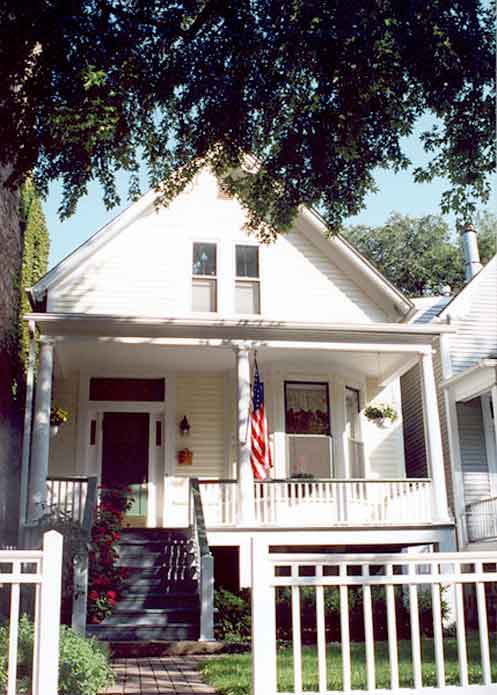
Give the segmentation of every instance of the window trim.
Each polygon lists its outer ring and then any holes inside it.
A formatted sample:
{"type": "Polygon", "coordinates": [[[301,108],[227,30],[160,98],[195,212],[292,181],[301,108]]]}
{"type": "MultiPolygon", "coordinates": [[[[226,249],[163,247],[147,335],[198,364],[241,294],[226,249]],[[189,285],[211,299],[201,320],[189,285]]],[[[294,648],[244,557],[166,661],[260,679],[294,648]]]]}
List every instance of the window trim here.
{"type": "Polygon", "coordinates": [[[204,315],[209,314],[217,314],[219,305],[219,242],[217,241],[207,239],[203,240],[193,239],[191,245],[191,251],[190,255],[191,269],[190,292],[190,309],[192,313],[204,315]],[[215,286],[214,294],[215,300],[215,310],[205,311],[195,310],[193,307],[193,286],[194,280],[209,280],[213,282],[215,286]],[[215,247],[215,275],[194,274],[193,270],[194,252],[194,248],[195,244],[201,244],[210,245],[215,247]]]}
{"type": "Polygon", "coordinates": [[[233,296],[234,300],[234,310],[237,315],[248,316],[262,316],[262,302],[261,279],[260,246],[260,244],[255,243],[235,241],[233,254],[234,258],[233,273],[233,288],[234,292],[233,296]],[[240,313],[236,311],[236,287],[237,283],[253,284],[257,284],[258,288],[258,297],[259,311],[247,314],[248,313],[240,313]],[[256,277],[238,276],[236,272],[237,270],[237,247],[252,247],[257,249],[257,262],[258,276],[256,277]]]}

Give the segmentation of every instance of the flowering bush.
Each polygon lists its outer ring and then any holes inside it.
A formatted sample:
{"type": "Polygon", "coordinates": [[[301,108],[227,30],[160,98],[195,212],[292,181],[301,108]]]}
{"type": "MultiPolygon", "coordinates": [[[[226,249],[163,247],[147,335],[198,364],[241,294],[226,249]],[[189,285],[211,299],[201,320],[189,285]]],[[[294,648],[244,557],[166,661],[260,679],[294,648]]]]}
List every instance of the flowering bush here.
{"type": "Polygon", "coordinates": [[[130,488],[118,486],[111,488],[102,488],[100,494],[100,500],[91,534],[89,587],[88,600],[88,614],[90,623],[96,624],[100,622],[111,613],[119,598],[126,572],[125,568],[117,566],[118,556],[116,545],[120,538],[124,514],[131,506],[132,500],[128,495],[130,488]]]}

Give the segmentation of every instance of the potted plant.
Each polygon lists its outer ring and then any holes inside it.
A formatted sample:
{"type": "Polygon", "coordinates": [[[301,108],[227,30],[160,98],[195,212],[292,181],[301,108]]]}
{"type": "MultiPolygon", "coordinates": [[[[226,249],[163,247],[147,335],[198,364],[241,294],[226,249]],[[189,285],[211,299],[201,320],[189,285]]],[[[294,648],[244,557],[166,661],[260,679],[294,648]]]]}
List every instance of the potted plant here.
{"type": "Polygon", "coordinates": [[[193,463],[193,453],[190,449],[186,448],[183,449],[179,451],[178,452],[178,463],[181,465],[192,465],[193,463]]]}
{"type": "Polygon", "coordinates": [[[377,404],[369,404],[364,410],[364,415],[369,421],[373,422],[378,426],[383,426],[388,422],[393,423],[397,417],[397,410],[390,404],[377,404]]]}
{"type": "Polygon", "coordinates": [[[60,425],[65,423],[69,420],[69,415],[68,411],[58,406],[52,406],[50,414],[50,430],[52,435],[55,436],[58,432],[60,425]]]}

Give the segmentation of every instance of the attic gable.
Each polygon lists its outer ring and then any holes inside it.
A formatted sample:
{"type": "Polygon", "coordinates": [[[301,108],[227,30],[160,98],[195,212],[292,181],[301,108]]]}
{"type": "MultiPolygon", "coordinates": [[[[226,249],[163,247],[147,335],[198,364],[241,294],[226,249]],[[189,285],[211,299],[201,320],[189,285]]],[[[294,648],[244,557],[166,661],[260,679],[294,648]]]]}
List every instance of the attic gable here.
{"type": "MultiPolygon", "coordinates": [[[[103,228],[46,275],[32,290],[37,299],[48,291],[48,311],[104,313],[132,315],[167,315],[188,314],[191,309],[191,257],[193,241],[205,240],[217,245],[219,267],[218,292],[230,293],[234,269],[234,249],[237,244],[256,244],[256,240],[243,232],[244,212],[238,202],[222,195],[213,176],[208,172],[202,172],[197,181],[176,198],[167,208],[155,206],[157,195],[151,191],[103,228]]],[[[266,296],[262,309],[264,315],[277,317],[343,321],[352,314],[355,321],[399,321],[405,316],[413,306],[340,236],[327,240],[323,235],[324,226],[317,215],[303,208],[290,234],[280,236],[274,244],[260,247],[261,290],[266,296]]],[[[221,314],[233,314],[225,301],[225,310],[219,309],[221,314]]]]}

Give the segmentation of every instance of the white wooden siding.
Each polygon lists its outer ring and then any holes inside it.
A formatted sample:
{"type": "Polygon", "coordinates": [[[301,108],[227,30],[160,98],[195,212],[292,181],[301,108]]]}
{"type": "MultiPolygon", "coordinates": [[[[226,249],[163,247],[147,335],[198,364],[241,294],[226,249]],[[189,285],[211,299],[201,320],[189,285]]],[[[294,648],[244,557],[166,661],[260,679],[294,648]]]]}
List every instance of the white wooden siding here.
{"type": "Polygon", "coordinates": [[[55,380],[53,390],[53,403],[69,412],[69,420],[59,427],[58,434],[50,438],[49,471],[49,476],[69,476],[77,474],[76,461],[76,449],[78,414],[78,374],[74,373],[67,378],[55,380]]]}
{"type": "Polygon", "coordinates": [[[481,277],[473,280],[471,284],[464,290],[460,298],[455,300],[453,304],[447,308],[447,313],[450,317],[452,326],[456,329],[456,333],[449,336],[449,345],[453,374],[457,374],[478,363],[480,359],[497,355],[497,256],[481,271],[481,277]]]}
{"type": "MultiPolygon", "coordinates": [[[[79,267],[48,292],[48,311],[135,316],[182,316],[191,312],[191,264],[192,242],[198,239],[218,243],[218,311],[220,316],[234,316],[234,289],[235,243],[257,243],[243,231],[244,212],[236,201],[220,198],[214,178],[203,174],[197,186],[179,196],[169,207],[156,210],[153,205],[138,219],[98,250],[79,267]]],[[[362,289],[299,231],[295,229],[274,243],[260,248],[261,312],[265,318],[366,323],[387,320],[386,315],[362,289]]]]}
{"type": "MultiPolygon", "coordinates": [[[[454,500],[454,488],[452,468],[450,459],[449,438],[447,409],[446,407],[444,390],[441,388],[437,388],[437,398],[439,414],[440,426],[444,464],[448,501],[449,506],[455,513],[454,500]]],[[[436,384],[439,385],[443,382],[441,347],[440,339],[437,338],[434,344],[433,366],[436,384]]]]}
{"type": "Polygon", "coordinates": [[[466,403],[457,403],[457,413],[465,495],[466,504],[490,495],[490,488],[488,468],[483,427],[481,404],[480,397],[466,403]]]}
{"type": "Polygon", "coordinates": [[[188,375],[178,374],[176,381],[176,418],[177,426],[185,414],[191,426],[191,433],[185,437],[177,435],[176,444],[177,450],[188,447],[193,453],[193,465],[176,465],[176,475],[223,478],[225,469],[225,458],[224,387],[224,375],[188,375]]]}
{"type": "Polygon", "coordinates": [[[399,380],[396,380],[385,388],[378,392],[370,402],[376,403],[393,404],[398,414],[397,419],[390,425],[386,425],[384,428],[366,420],[363,424],[363,434],[369,456],[369,477],[376,478],[400,478],[405,476],[405,465],[401,401],[399,380]]]}

